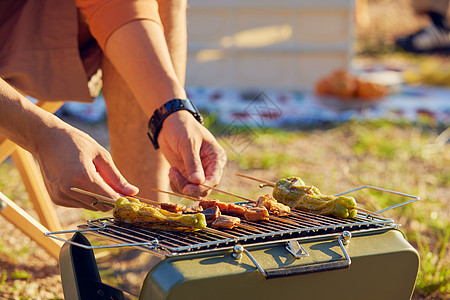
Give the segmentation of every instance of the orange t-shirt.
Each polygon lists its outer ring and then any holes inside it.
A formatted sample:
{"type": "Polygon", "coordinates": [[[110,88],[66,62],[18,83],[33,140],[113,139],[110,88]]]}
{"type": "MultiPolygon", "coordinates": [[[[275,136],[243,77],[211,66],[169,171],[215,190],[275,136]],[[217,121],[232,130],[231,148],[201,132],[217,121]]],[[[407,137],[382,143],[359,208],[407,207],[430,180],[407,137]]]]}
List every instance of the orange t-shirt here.
{"type": "Polygon", "coordinates": [[[135,0],[131,1],[127,0],[75,0],[76,4],[80,9],[82,13],[86,16],[86,21],[90,28],[92,35],[94,36],[103,50],[108,37],[117,29],[121,26],[132,21],[142,19],[151,20],[156,22],[161,25],[161,22],[158,11],[158,4],[156,0],[135,0]]]}
{"type": "Polygon", "coordinates": [[[39,100],[50,101],[62,100],[85,101],[91,101],[93,96],[88,87],[88,82],[91,77],[100,66],[101,60],[101,51],[110,35],[121,26],[134,20],[145,19],[151,20],[161,24],[156,0],[39,0],[35,1],[19,0],[2,0],[2,8],[0,12],[0,77],[23,93],[39,100]],[[97,40],[98,46],[94,41],[81,46],[78,41],[78,33],[81,27],[79,15],[80,10],[84,16],[92,35],[97,40]]]}

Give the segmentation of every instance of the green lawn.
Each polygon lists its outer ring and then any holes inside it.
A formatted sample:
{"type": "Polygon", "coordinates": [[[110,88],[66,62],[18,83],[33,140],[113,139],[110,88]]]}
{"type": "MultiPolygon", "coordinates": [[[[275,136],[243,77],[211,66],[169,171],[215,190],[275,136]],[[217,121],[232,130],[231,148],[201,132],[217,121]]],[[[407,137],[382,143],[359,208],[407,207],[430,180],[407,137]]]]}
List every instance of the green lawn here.
{"type": "MultiPolygon", "coordinates": [[[[448,194],[450,183],[450,148],[448,142],[450,135],[450,129],[431,127],[426,124],[392,123],[381,121],[360,123],[356,122],[333,126],[323,129],[293,130],[289,131],[275,130],[261,130],[250,133],[242,133],[242,137],[222,139],[222,144],[227,150],[229,162],[229,172],[239,172],[272,181],[288,176],[299,176],[309,185],[316,185],[323,193],[334,194],[365,185],[376,186],[412,195],[419,196],[421,200],[401,207],[386,211],[383,215],[402,225],[401,229],[409,241],[419,252],[421,259],[421,266],[417,280],[415,294],[425,298],[444,299],[450,297],[450,253],[448,249],[450,230],[450,198],[448,194]],[[243,147],[242,141],[249,141],[248,147],[243,147]],[[233,140],[237,147],[233,149],[233,140]]],[[[364,209],[377,210],[411,199],[373,190],[364,189],[353,194],[364,209]]],[[[222,180],[222,187],[226,190],[251,197],[256,197],[262,193],[257,184],[247,182],[243,185],[231,175],[222,180]]]]}
{"type": "MultiPolygon", "coordinates": [[[[448,196],[450,179],[450,148],[447,142],[450,132],[444,128],[432,127],[427,124],[390,123],[381,121],[360,123],[355,122],[321,128],[305,128],[293,130],[260,129],[250,132],[242,132],[238,136],[218,137],[228,154],[228,162],[220,187],[231,192],[248,197],[256,197],[271,190],[261,190],[255,182],[233,176],[238,172],[267,180],[274,181],[287,176],[299,176],[309,185],[317,186],[323,193],[334,194],[365,185],[371,185],[419,196],[421,200],[408,205],[387,211],[383,215],[402,225],[401,229],[410,243],[418,250],[421,258],[421,264],[414,295],[421,299],[445,299],[450,297],[450,254],[448,248],[450,229],[450,201],[448,196]]],[[[0,166],[0,191],[10,196],[24,208],[30,208],[26,194],[16,171],[6,162],[0,166]]],[[[352,195],[358,200],[358,206],[371,210],[377,210],[409,199],[402,197],[370,190],[362,190],[352,195]]],[[[0,288],[9,291],[22,288],[5,279],[15,277],[17,282],[22,281],[32,284],[35,276],[18,267],[12,271],[0,273],[0,288]]],[[[28,259],[34,247],[21,247],[19,252],[10,250],[0,239],[0,258],[9,257],[8,261],[13,263],[28,259]]],[[[80,215],[80,223],[98,215],[90,214],[80,215]]],[[[220,132],[221,127],[214,123],[210,127],[213,132],[220,132]]],[[[213,194],[218,199],[224,195],[213,194]]]]}

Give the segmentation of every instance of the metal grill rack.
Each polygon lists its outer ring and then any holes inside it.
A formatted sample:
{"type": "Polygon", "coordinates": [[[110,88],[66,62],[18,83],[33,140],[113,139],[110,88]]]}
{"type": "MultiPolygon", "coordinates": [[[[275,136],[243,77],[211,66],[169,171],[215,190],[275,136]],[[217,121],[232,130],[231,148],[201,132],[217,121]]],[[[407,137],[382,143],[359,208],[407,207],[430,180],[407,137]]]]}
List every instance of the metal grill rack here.
{"type": "Polygon", "coordinates": [[[131,246],[140,247],[149,251],[155,251],[167,257],[170,256],[190,254],[206,251],[215,251],[233,248],[236,244],[247,245],[252,245],[276,243],[294,239],[299,240],[305,240],[333,235],[337,236],[344,231],[357,232],[361,231],[386,230],[398,226],[390,219],[378,216],[358,213],[356,219],[342,219],[329,216],[324,216],[297,210],[293,210],[294,214],[290,215],[286,219],[297,223],[297,225],[275,221],[249,222],[242,220],[244,224],[249,225],[256,230],[251,230],[239,228],[217,230],[213,229],[200,230],[195,232],[181,232],[144,229],[114,222],[112,217],[88,220],[86,225],[80,225],[78,230],[52,233],[47,234],[54,238],[68,242],[84,248],[105,248],[131,246]],[[89,232],[116,242],[117,244],[96,246],[89,246],[78,244],[72,241],[59,238],[56,234],[75,232],[89,232]]]}

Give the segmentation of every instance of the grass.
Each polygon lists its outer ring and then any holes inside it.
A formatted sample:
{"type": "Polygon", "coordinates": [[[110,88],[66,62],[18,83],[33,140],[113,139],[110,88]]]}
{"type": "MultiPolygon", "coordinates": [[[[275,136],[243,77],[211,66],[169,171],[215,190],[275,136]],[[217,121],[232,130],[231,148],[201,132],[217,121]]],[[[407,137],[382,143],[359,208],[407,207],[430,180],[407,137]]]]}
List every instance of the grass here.
{"type": "Polygon", "coordinates": [[[423,294],[431,296],[446,295],[448,298],[450,291],[450,269],[448,263],[445,259],[450,233],[450,227],[447,227],[445,231],[438,231],[438,236],[442,237],[438,245],[433,252],[430,248],[430,242],[423,241],[423,238],[419,235],[415,236],[418,243],[419,254],[421,252],[421,272],[419,272],[416,284],[416,289],[423,294]],[[441,236],[442,232],[444,236],[441,236]]]}
{"type": "MultiPolygon", "coordinates": [[[[448,248],[450,229],[450,204],[448,198],[450,150],[444,129],[423,124],[378,122],[354,122],[322,128],[297,130],[283,130],[261,129],[249,131],[243,130],[239,131],[240,139],[226,135],[217,137],[228,152],[229,163],[222,179],[221,188],[248,197],[258,197],[263,191],[252,182],[236,179],[233,173],[238,172],[273,181],[283,177],[294,175],[302,177],[307,184],[318,186],[323,193],[334,194],[365,185],[371,185],[419,196],[421,200],[412,204],[387,211],[383,215],[402,225],[401,229],[408,240],[419,252],[421,263],[414,293],[424,299],[445,299],[450,297],[450,285],[448,281],[450,273],[450,254],[448,248]],[[240,152],[230,149],[237,140],[250,142],[240,152]]],[[[29,207],[26,194],[20,183],[18,172],[7,163],[0,165],[0,190],[8,196],[14,195],[14,200],[24,207],[29,207]]],[[[410,199],[371,190],[360,190],[353,195],[364,208],[376,210],[410,199]]],[[[33,282],[33,276],[19,269],[1,273],[0,288],[10,291],[24,288],[18,285],[8,284],[6,278],[19,277],[28,282],[33,282]]],[[[16,262],[27,259],[33,247],[24,247],[16,250],[10,249],[0,242],[0,255],[6,256],[16,262]]],[[[102,217],[106,214],[86,211],[80,216],[80,222],[87,219],[102,217]]],[[[217,131],[223,130],[223,125],[215,123],[217,131]]],[[[224,195],[214,194],[214,197],[225,200],[224,195]]]]}
{"type": "MultiPolygon", "coordinates": [[[[295,175],[303,178],[308,184],[320,187],[321,191],[331,194],[340,192],[364,185],[371,185],[422,197],[420,201],[388,211],[384,214],[402,225],[402,230],[409,241],[418,251],[421,258],[421,263],[415,293],[425,298],[445,299],[450,297],[450,254],[448,249],[450,218],[448,192],[450,168],[450,150],[446,140],[442,140],[448,132],[440,128],[431,127],[426,124],[415,125],[402,122],[394,123],[383,121],[358,123],[356,122],[344,124],[325,130],[318,129],[306,131],[268,131],[260,130],[257,134],[241,132],[242,140],[248,139],[252,140],[251,146],[241,152],[229,154],[229,164],[234,164],[240,173],[257,174],[260,178],[273,181],[283,177],[295,175]]],[[[411,199],[373,190],[361,190],[354,196],[369,209],[377,210],[411,199]]],[[[257,189],[239,189],[230,185],[229,190],[255,198],[261,191],[257,189]]],[[[229,146],[228,141],[223,141],[224,146],[229,146]]]]}

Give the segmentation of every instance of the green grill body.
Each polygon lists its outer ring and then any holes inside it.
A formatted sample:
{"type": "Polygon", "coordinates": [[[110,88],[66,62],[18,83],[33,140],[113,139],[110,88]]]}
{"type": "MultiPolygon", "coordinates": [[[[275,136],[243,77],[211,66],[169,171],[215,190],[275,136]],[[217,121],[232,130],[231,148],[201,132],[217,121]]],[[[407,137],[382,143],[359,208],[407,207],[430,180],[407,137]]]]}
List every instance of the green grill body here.
{"type": "MultiPolygon", "coordinates": [[[[399,230],[390,227],[385,230],[364,230],[352,232],[353,236],[345,247],[352,263],[344,268],[334,268],[333,265],[339,266],[346,259],[336,236],[319,236],[309,239],[299,239],[299,244],[309,253],[308,257],[296,258],[286,250],[287,242],[250,244],[244,246],[263,271],[273,275],[265,277],[257,268],[248,255],[236,259],[231,248],[219,251],[207,250],[192,254],[166,257],[135,247],[85,249],[67,242],[63,247],[60,256],[60,266],[65,299],[170,299],[174,300],[231,299],[398,299],[411,299],[419,266],[419,257],[417,252],[405,239],[399,230]]],[[[73,236],[72,241],[86,245],[98,243],[97,236],[80,232],[73,236]]]]}

